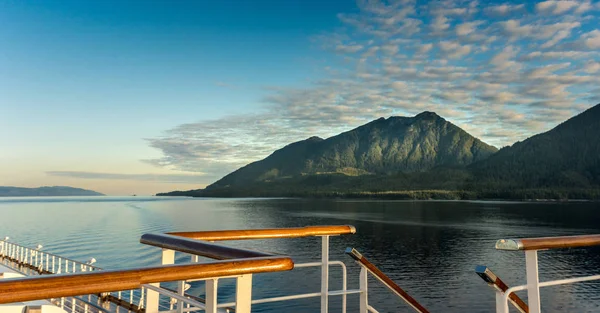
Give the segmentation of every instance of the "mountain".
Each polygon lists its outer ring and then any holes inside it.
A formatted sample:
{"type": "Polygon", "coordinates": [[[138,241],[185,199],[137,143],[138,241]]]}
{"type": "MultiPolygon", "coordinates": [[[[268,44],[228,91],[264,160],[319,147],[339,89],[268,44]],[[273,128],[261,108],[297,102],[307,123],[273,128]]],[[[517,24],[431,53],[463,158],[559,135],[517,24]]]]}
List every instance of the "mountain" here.
{"type": "Polygon", "coordinates": [[[315,137],[286,146],[265,159],[248,165],[232,173],[205,189],[173,192],[159,195],[185,196],[252,197],[294,196],[299,197],[342,197],[404,199],[600,199],[600,103],[547,132],[533,136],[523,141],[497,151],[431,112],[425,112],[412,118],[398,117],[377,120],[350,131],[325,140],[315,137]]]}
{"type": "Polygon", "coordinates": [[[208,190],[221,188],[240,187],[250,184],[302,177],[307,175],[340,174],[347,176],[372,175],[392,175],[400,173],[423,172],[436,167],[462,167],[487,158],[496,152],[496,148],[486,144],[470,135],[465,131],[432,112],[424,112],[413,117],[399,117],[381,118],[349,131],[326,139],[314,137],[288,145],[264,159],[247,165],[224,177],[206,188],[208,190]]]}
{"type": "Polygon", "coordinates": [[[103,196],[105,195],[94,191],[83,189],[64,186],[48,186],[36,188],[13,187],[7,186],[0,186],[0,197],[15,197],[38,196],[103,196]]]}
{"type": "Polygon", "coordinates": [[[472,164],[468,169],[473,173],[481,188],[494,189],[539,188],[588,188],[600,186],[600,104],[599,104],[564,122],[548,132],[536,135],[509,147],[504,148],[486,160],[472,164]]]}

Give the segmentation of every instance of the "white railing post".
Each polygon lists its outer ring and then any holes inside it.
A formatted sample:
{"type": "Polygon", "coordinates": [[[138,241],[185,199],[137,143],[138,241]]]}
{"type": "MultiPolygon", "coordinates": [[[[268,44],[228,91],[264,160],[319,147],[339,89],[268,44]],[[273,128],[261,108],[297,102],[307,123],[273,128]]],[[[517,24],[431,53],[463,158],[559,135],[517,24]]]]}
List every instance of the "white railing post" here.
{"type": "Polygon", "coordinates": [[[206,287],[205,286],[206,292],[206,297],[205,301],[206,306],[205,311],[207,313],[217,313],[217,307],[218,303],[217,299],[218,289],[218,280],[219,279],[215,278],[213,279],[209,279],[205,281],[206,287]]]}
{"type": "MultiPolygon", "coordinates": [[[[154,290],[147,289],[146,295],[145,312],[148,313],[159,313],[159,308],[160,296],[158,292],[154,290]]],[[[162,255],[161,262],[163,265],[168,264],[174,264],[175,251],[167,249],[162,249],[162,255]]],[[[152,286],[160,287],[160,283],[153,283],[152,286]]]]}
{"type": "Polygon", "coordinates": [[[509,311],[509,304],[507,300],[505,299],[504,294],[501,290],[497,289],[496,290],[495,292],[496,296],[496,313],[508,313],[509,311]]]}
{"type": "Polygon", "coordinates": [[[321,266],[321,313],[328,313],[328,303],[329,281],[329,236],[322,236],[322,243],[321,266]]]}
{"type": "Polygon", "coordinates": [[[361,291],[360,296],[360,313],[368,313],[369,311],[368,298],[368,273],[367,269],[363,266],[361,266],[361,269],[359,279],[359,287],[361,291]]]}
{"type": "MultiPolygon", "coordinates": [[[[185,281],[183,280],[177,282],[177,293],[180,295],[184,296],[185,294],[185,281]]],[[[184,307],[185,307],[185,303],[183,301],[177,300],[177,305],[176,309],[177,313],[183,313],[184,307]]]]}
{"type": "Polygon", "coordinates": [[[252,289],[252,274],[245,274],[247,275],[242,275],[236,278],[236,300],[235,313],[251,313],[252,289]]]}
{"type": "Polygon", "coordinates": [[[527,290],[528,294],[529,310],[530,313],[541,313],[540,295],[539,288],[538,261],[537,250],[525,250],[526,264],[527,290]]]}

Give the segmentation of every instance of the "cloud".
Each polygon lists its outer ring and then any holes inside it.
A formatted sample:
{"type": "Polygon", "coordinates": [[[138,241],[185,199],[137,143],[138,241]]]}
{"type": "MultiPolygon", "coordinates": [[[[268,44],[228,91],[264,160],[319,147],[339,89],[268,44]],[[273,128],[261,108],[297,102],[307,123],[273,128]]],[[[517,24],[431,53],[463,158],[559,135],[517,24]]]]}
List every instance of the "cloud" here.
{"type": "Polygon", "coordinates": [[[467,22],[460,24],[456,27],[456,31],[457,35],[461,36],[465,36],[474,33],[479,25],[483,24],[483,21],[476,21],[472,22],[467,22]]]}
{"type": "Polygon", "coordinates": [[[530,25],[521,25],[520,21],[518,20],[511,19],[500,23],[503,27],[505,33],[512,37],[518,37],[527,36],[531,34],[534,28],[530,25]]]}
{"type": "Polygon", "coordinates": [[[556,15],[564,13],[573,9],[577,7],[578,14],[588,10],[589,4],[585,2],[581,5],[578,1],[568,0],[561,0],[559,1],[551,0],[549,1],[544,1],[536,4],[536,8],[537,12],[546,13],[551,13],[556,15]],[[584,9],[579,9],[580,6],[584,6],[584,9]]]}
{"type": "Polygon", "coordinates": [[[600,49],[600,30],[597,29],[585,34],[582,36],[584,41],[585,46],[586,46],[591,49],[600,49]]]}
{"type": "Polygon", "coordinates": [[[209,182],[214,177],[207,177],[204,175],[180,174],[131,174],[109,173],[90,172],[80,171],[49,171],[45,174],[52,176],[76,178],[89,179],[125,180],[144,181],[149,181],[163,183],[183,183],[196,184],[209,182]]]}
{"type": "Polygon", "coordinates": [[[450,28],[449,19],[441,15],[437,15],[439,16],[436,16],[432,24],[430,24],[431,29],[435,32],[441,32],[450,28]]]}
{"type": "Polygon", "coordinates": [[[585,65],[584,71],[591,74],[600,72],[600,62],[590,61],[585,65]]]}
{"type": "Polygon", "coordinates": [[[460,58],[470,54],[471,50],[472,49],[470,45],[461,45],[457,42],[447,41],[440,41],[439,46],[442,51],[447,53],[446,57],[451,58],[460,58]]]}
{"type": "Polygon", "coordinates": [[[364,48],[362,45],[338,45],[334,48],[337,52],[346,53],[354,53],[358,52],[364,48]]]}
{"type": "Polygon", "coordinates": [[[524,9],[524,4],[515,5],[507,4],[504,4],[500,5],[496,5],[485,8],[485,12],[488,14],[493,15],[499,15],[503,16],[513,12],[518,12],[524,9]]]}
{"type": "Polygon", "coordinates": [[[432,43],[428,43],[420,46],[419,51],[421,53],[426,53],[430,51],[433,47],[433,45],[432,43]]]}
{"type": "Polygon", "coordinates": [[[337,16],[340,26],[313,38],[314,43],[331,54],[323,66],[328,68],[326,75],[297,87],[264,86],[264,98],[251,100],[262,104],[253,114],[237,115],[185,124],[166,131],[163,136],[148,139],[148,144],[162,152],[162,158],[144,161],[157,166],[215,177],[262,158],[287,144],[313,136],[328,137],[383,116],[417,114],[425,110],[437,112],[490,144],[504,146],[549,129],[567,118],[596,103],[600,81],[600,23],[596,4],[589,1],[542,1],[532,5],[467,1],[434,1],[427,3],[405,0],[395,1],[359,0],[357,13],[341,12],[337,16]]]}
{"type": "Polygon", "coordinates": [[[569,37],[571,33],[570,31],[566,30],[562,30],[558,32],[557,33],[553,38],[542,45],[540,46],[543,50],[544,49],[551,47],[555,45],[562,40],[569,37]]]}

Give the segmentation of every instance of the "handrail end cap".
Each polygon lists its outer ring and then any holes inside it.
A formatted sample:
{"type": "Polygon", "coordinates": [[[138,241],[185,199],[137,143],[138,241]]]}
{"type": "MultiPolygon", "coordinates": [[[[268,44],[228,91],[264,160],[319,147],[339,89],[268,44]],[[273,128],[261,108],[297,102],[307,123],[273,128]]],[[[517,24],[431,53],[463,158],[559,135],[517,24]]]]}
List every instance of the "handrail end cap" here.
{"type": "Polygon", "coordinates": [[[521,241],[522,240],[514,239],[501,239],[496,242],[495,247],[498,250],[503,250],[514,251],[521,250],[523,249],[523,245],[521,241]]]}

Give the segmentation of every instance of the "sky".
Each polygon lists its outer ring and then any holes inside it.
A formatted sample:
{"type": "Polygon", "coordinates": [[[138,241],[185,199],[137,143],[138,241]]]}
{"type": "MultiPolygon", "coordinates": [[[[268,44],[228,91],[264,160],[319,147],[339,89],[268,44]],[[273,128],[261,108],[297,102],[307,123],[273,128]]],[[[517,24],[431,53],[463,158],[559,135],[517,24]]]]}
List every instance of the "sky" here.
{"type": "Polygon", "coordinates": [[[0,185],[29,187],[64,185],[90,189],[112,195],[148,195],[163,191],[199,189],[241,166],[264,157],[287,144],[313,136],[328,137],[381,117],[415,115],[423,111],[433,111],[491,145],[504,147],[546,130],[600,102],[600,1],[410,1],[223,0],[219,1],[69,1],[0,0],[0,185]]]}

